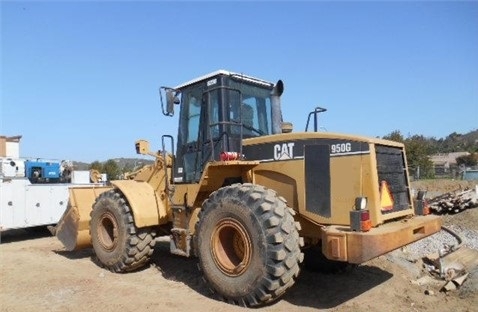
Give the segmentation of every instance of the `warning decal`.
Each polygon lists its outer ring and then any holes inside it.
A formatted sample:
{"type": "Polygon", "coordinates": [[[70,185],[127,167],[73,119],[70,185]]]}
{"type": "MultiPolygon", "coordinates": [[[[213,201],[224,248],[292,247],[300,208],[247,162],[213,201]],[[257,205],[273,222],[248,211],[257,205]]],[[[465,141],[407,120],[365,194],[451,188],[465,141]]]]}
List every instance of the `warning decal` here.
{"type": "Polygon", "coordinates": [[[393,209],[393,198],[386,181],[381,181],[380,189],[381,199],[381,203],[382,211],[388,211],[393,209]]]}

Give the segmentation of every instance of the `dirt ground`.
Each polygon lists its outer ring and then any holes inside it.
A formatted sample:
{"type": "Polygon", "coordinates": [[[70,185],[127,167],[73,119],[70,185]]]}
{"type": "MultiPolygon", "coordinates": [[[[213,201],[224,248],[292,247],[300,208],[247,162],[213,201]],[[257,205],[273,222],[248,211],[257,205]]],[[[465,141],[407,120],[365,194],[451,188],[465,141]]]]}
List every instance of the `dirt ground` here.
{"type": "MultiPolygon", "coordinates": [[[[197,271],[197,259],[187,259],[169,254],[169,244],[166,238],[159,241],[152,260],[152,265],[140,271],[126,274],[115,274],[100,268],[95,262],[92,249],[67,253],[55,237],[51,237],[45,229],[33,231],[19,230],[2,233],[0,248],[0,311],[107,311],[243,311],[247,309],[230,305],[213,299],[197,271]]],[[[441,283],[422,285],[412,282],[427,274],[421,268],[421,263],[413,263],[413,270],[389,260],[386,256],[381,256],[358,267],[339,274],[324,274],[303,270],[295,286],[279,301],[269,306],[254,310],[267,311],[310,311],[314,310],[367,312],[376,311],[478,311],[478,295],[476,291],[445,293],[439,291],[441,283]],[[431,290],[432,295],[425,293],[431,290]]],[[[459,223],[474,230],[478,230],[478,208],[473,208],[452,216],[444,216],[446,223],[459,223]]]]}

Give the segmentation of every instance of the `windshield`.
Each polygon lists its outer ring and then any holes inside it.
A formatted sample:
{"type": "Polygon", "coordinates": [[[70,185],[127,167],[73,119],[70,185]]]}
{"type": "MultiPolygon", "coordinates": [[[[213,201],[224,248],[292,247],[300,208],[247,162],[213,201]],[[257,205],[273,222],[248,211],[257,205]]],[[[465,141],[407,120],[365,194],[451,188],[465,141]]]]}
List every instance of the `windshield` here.
{"type": "Polygon", "coordinates": [[[230,83],[231,88],[239,90],[242,98],[242,102],[237,104],[239,93],[237,92],[229,92],[232,100],[230,102],[230,120],[240,122],[242,114],[243,133],[244,137],[251,137],[272,134],[271,115],[271,102],[270,97],[271,89],[250,84],[239,81],[231,80],[230,83]]]}

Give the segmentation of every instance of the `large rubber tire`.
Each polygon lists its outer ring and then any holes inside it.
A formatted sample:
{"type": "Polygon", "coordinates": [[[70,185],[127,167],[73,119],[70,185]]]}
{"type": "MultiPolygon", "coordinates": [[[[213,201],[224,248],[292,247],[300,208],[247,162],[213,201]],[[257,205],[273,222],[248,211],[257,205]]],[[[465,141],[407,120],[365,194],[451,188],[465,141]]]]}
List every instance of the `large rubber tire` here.
{"type": "Polygon", "coordinates": [[[203,205],[196,228],[195,246],[199,261],[199,267],[207,281],[219,298],[227,302],[243,306],[257,306],[272,302],[285,293],[295,282],[300,270],[299,265],[303,259],[303,255],[300,250],[303,242],[298,233],[300,225],[294,221],[293,210],[287,207],[285,200],[273,191],[257,185],[249,184],[236,184],[218,189],[210,195],[203,205]]]}
{"type": "Polygon", "coordinates": [[[90,233],[94,250],[99,261],[102,265],[111,271],[116,272],[129,272],[140,268],[148,263],[154,250],[155,240],[155,232],[150,228],[143,228],[139,229],[135,226],[131,209],[122,194],[117,190],[111,190],[101,194],[96,200],[90,215],[90,233]]]}

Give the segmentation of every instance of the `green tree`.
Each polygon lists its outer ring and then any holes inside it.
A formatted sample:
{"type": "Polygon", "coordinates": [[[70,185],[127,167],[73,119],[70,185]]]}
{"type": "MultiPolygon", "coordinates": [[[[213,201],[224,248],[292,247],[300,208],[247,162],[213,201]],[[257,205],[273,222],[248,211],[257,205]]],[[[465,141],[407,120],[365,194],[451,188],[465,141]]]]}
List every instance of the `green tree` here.
{"type": "Polygon", "coordinates": [[[121,172],[120,168],[119,168],[118,164],[115,160],[111,159],[108,159],[103,165],[103,172],[107,174],[108,181],[109,180],[114,180],[119,179],[121,172]]]}
{"type": "Polygon", "coordinates": [[[420,177],[430,178],[434,177],[434,172],[433,163],[429,160],[429,155],[433,152],[434,148],[431,140],[421,135],[415,135],[404,138],[399,130],[395,130],[382,138],[385,139],[394,141],[404,143],[406,151],[407,161],[409,167],[415,173],[419,172],[420,177]]]}
{"type": "Polygon", "coordinates": [[[463,165],[467,167],[472,167],[478,165],[478,153],[473,153],[473,154],[461,156],[456,158],[457,164],[459,165],[463,165]]]}
{"type": "Polygon", "coordinates": [[[456,152],[465,151],[467,147],[467,143],[465,140],[463,135],[455,132],[454,132],[450,134],[443,140],[443,143],[442,148],[444,153],[456,152]]]}
{"type": "Polygon", "coordinates": [[[127,173],[127,172],[131,173],[134,169],[133,165],[129,163],[126,163],[122,169],[122,171],[121,169],[122,173],[127,173]]]}
{"type": "Polygon", "coordinates": [[[421,178],[434,178],[434,171],[433,164],[429,157],[431,149],[432,149],[429,141],[424,136],[420,135],[416,135],[409,137],[405,140],[405,144],[408,166],[415,170],[415,172],[419,170],[421,178]]]}
{"type": "Polygon", "coordinates": [[[96,160],[95,162],[94,160],[94,162],[90,164],[89,169],[94,169],[100,171],[98,172],[103,172],[103,166],[101,162],[100,164],[100,162],[96,160]]]}
{"type": "Polygon", "coordinates": [[[472,156],[478,154],[478,129],[465,134],[461,134],[456,132],[451,133],[444,138],[426,137],[422,135],[410,135],[405,139],[398,129],[382,137],[382,138],[404,143],[406,148],[408,165],[415,171],[420,167],[420,176],[429,178],[434,176],[434,169],[429,157],[434,154],[444,154],[454,152],[460,152],[467,151],[473,154],[469,156],[457,159],[458,165],[462,164],[469,167],[476,166],[478,161],[478,156],[472,156]]]}
{"type": "Polygon", "coordinates": [[[383,139],[390,140],[403,143],[404,142],[404,138],[403,136],[399,130],[394,130],[389,134],[383,137],[383,139]]]}

